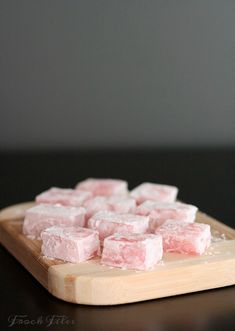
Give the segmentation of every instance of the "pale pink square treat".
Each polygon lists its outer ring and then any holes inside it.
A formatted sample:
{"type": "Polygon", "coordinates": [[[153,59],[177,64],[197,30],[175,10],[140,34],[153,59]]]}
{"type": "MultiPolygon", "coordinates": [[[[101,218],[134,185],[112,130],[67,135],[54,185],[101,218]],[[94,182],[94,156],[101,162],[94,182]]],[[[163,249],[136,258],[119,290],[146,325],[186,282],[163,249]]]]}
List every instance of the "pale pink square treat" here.
{"type": "Polygon", "coordinates": [[[103,179],[89,178],[77,184],[76,189],[77,190],[87,191],[91,192],[94,196],[101,196],[120,195],[124,195],[126,196],[128,194],[127,183],[126,181],[115,179],[103,179]]]}
{"type": "Polygon", "coordinates": [[[105,237],[102,255],[101,263],[108,266],[121,268],[126,269],[145,270],[153,268],[162,258],[163,252],[162,242],[162,238],[160,235],[150,234],[115,234],[106,238],[105,237]]]}
{"type": "Polygon", "coordinates": [[[39,238],[42,231],[50,226],[63,224],[69,226],[73,225],[76,226],[85,226],[85,216],[86,210],[82,207],[76,207],[53,205],[45,205],[41,204],[31,208],[26,211],[26,213],[23,225],[23,232],[24,234],[35,238],[39,238]]]}
{"type": "Polygon", "coordinates": [[[136,208],[136,202],[134,198],[126,197],[112,196],[107,198],[108,204],[110,206],[110,210],[120,213],[134,213],[136,208]]]}
{"type": "Polygon", "coordinates": [[[155,201],[169,203],[174,202],[178,193],[178,188],[177,188],[173,186],[165,185],[150,183],[142,183],[142,184],[138,186],[131,191],[130,196],[136,199],[137,204],[140,204],[147,200],[153,200],[155,201]]]}
{"type": "Polygon", "coordinates": [[[167,220],[164,224],[157,228],[155,232],[157,234],[162,235],[164,252],[175,252],[185,254],[190,254],[199,255],[203,254],[210,244],[211,240],[211,236],[210,227],[208,224],[198,223],[188,223],[180,221],[171,220],[167,220]]]}
{"type": "Polygon", "coordinates": [[[86,209],[86,220],[88,220],[91,216],[99,211],[104,210],[109,210],[109,207],[107,203],[107,198],[103,196],[97,196],[87,200],[84,204],[84,206],[86,209]]]}
{"type": "Polygon", "coordinates": [[[101,242],[105,238],[116,233],[138,233],[142,234],[146,232],[148,228],[149,222],[149,216],[144,216],[129,214],[122,214],[114,212],[108,211],[100,211],[92,216],[88,221],[88,227],[92,229],[98,230],[101,242]]]}
{"type": "Polygon", "coordinates": [[[190,223],[194,222],[198,208],[192,205],[178,202],[168,203],[160,203],[155,201],[147,200],[139,205],[136,210],[136,214],[149,216],[150,220],[149,224],[149,228],[150,232],[154,232],[158,226],[162,225],[165,221],[169,219],[174,220],[178,220],[190,223]]]}
{"type": "Polygon", "coordinates": [[[92,194],[89,192],[79,192],[73,189],[67,189],[52,187],[52,188],[48,190],[43,192],[37,196],[36,197],[36,201],[37,203],[46,204],[59,204],[67,206],[78,206],[76,207],[82,206],[83,203],[88,199],[92,197],[92,194]]]}
{"type": "Polygon", "coordinates": [[[100,245],[99,241],[98,232],[89,229],[73,226],[56,225],[48,228],[42,232],[41,236],[42,238],[42,254],[47,257],[52,258],[63,260],[69,262],[76,263],[83,262],[97,255],[99,255],[100,251],[100,245]]]}
{"type": "Polygon", "coordinates": [[[87,211],[86,216],[87,221],[91,216],[99,211],[105,210],[108,211],[113,211],[121,213],[134,213],[136,208],[136,203],[135,199],[131,198],[124,197],[118,196],[105,197],[103,196],[97,196],[95,197],[90,199],[85,202],[83,206],[85,207],[87,211]]]}

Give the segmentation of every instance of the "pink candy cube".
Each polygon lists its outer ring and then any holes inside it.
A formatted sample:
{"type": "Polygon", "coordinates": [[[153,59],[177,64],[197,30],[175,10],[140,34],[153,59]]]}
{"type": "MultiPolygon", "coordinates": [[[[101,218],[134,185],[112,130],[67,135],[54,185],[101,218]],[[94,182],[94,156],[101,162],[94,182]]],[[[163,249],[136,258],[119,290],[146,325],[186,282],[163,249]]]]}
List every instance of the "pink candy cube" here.
{"type": "Polygon", "coordinates": [[[115,233],[139,233],[143,234],[147,231],[149,223],[149,216],[142,216],[130,214],[121,214],[113,212],[107,211],[100,211],[92,216],[88,221],[88,227],[92,229],[98,230],[99,234],[101,240],[115,233]]]}
{"type": "Polygon", "coordinates": [[[65,189],[53,187],[53,188],[43,192],[37,196],[36,197],[36,201],[37,203],[50,204],[59,204],[67,206],[74,206],[78,207],[82,205],[86,200],[92,197],[92,194],[89,192],[79,192],[75,190],[71,189],[65,189]]]}
{"type": "Polygon", "coordinates": [[[100,250],[100,245],[98,236],[98,232],[88,229],[75,226],[68,227],[68,226],[59,225],[57,226],[53,226],[43,231],[41,235],[42,239],[42,254],[50,258],[55,258],[74,263],[82,262],[87,260],[99,254],[100,250]]]}
{"type": "Polygon", "coordinates": [[[136,202],[134,198],[122,197],[116,196],[112,196],[107,198],[107,202],[109,206],[110,210],[120,213],[134,213],[136,208],[136,202]]]}
{"type": "Polygon", "coordinates": [[[102,255],[101,263],[112,267],[116,267],[130,269],[142,270],[146,270],[151,268],[158,262],[162,259],[163,252],[162,243],[162,237],[158,235],[150,234],[115,234],[108,237],[104,240],[104,245],[102,255]]]}
{"type": "Polygon", "coordinates": [[[199,255],[203,254],[206,249],[210,246],[211,236],[210,227],[208,224],[198,223],[188,223],[180,221],[168,220],[162,225],[156,229],[155,233],[161,235],[163,239],[163,244],[164,252],[176,252],[186,254],[194,254],[199,255]]]}
{"type": "Polygon", "coordinates": [[[105,197],[103,196],[98,196],[87,200],[84,204],[84,206],[87,210],[86,218],[88,219],[94,214],[102,210],[113,211],[121,213],[132,213],[134,212],[136,207],[136,203],[135,199],[131,198],[124,197],[118,196],[105,197]]]}
{"type": "Polygon", "coordinates": [[[155,232],[156,228],[164,223],[168,219],[174,220],[178,220],[190,223],[192,223],[195,219],[198,208],[192,205],[177,202],[169,203],[160,203],[155,201],[147,200],[139,205],[136,210],[136,213],[140,215],[150,216],[149,228],[150,232],[155,232]]]}
{"type": "Polygon", "coordinates": [[[127,182],[122,180],[112,179],[99,179],[89,178],[77,184],[76,189],[76,190],[81,191],[87,191],[91,192],[94,196],[101,196],[120,195],[124,195],[124,196],[128,194],[127,186],[127,182]]]}
{"type": "Polygon", "coordinates": [[[141,204],[143,202],[147,200],[152,200],[160,202],[170,203],[175,201],[178,191],[177,187],[172,186],[164,185],[149,183],[142,183],[142,184],[138,186],[130,192],[131,197],[135,198],[137,202],[137,204],[141,204]]]}
{"type": "Polygon", "coordinates": [[[26,211],[25,219],[23,225],[23,233],[29,236],[35,237],[36,238],[40,238],[40,235],[43,230],[53,225],[58,225],[63,224],[69,226],[73,225],[80,226],[85,226],[85,216],[86,210],[82,207],[73,207],[53,205],[38,205],[31,208],[26,211]]]}

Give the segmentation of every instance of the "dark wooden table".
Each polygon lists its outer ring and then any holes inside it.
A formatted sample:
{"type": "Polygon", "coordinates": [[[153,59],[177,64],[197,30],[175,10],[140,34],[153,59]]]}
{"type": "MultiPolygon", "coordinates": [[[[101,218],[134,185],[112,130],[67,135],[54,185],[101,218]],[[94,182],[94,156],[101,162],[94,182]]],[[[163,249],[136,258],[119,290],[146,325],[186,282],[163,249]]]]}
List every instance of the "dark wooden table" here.
{"type": "MultiPolygon", "coordinates": [[[[149,181],[172,184],[180,188],[179,199],[199,206],[201,210],[206,212],[235,228],[235,150],[229,150],[200,150],[124,151],[54,152],[0,153],[0,208],[16,203],[32,200],[37,193],[53,185],[64,187],[73,186],[78,181],[89,176],[98,177],[113,177],[127,179],[131,188],[144,181],[149,181]]],[[[235,330],[235,286],[226,288],[139,303],[109,307],[80,306],[60,301],[52,296],[0,245],[1,270],[0,274],[1,296],[1,330],[33,329],[64,330],[122,331],[183,330],[187,331],[206,330],[235,330]]]]}

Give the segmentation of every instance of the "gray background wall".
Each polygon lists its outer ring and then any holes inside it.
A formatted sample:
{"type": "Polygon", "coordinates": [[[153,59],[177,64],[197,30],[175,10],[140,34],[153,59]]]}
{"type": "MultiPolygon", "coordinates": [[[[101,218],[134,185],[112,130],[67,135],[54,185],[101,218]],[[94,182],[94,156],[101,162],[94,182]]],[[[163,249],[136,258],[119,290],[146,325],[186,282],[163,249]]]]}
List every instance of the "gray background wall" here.
{"type": "Polygon", "coordinates": [[[195,146],[208,145],[213,146],[234,145],[235,141],[235,0],[169,1],[129,0],[121,1],[103,0],[49,1],[0,0],[0,149],[22,148],[81,147],[195,146]]]}

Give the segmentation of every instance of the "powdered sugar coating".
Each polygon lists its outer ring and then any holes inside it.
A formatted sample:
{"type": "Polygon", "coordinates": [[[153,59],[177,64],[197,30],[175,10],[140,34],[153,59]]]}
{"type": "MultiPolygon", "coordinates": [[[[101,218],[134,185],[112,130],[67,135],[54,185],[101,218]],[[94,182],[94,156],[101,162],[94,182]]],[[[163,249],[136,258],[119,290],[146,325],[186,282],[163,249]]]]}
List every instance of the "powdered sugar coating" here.
{"type": "Polygon", "coordinates": [[[145,182],[147,183],[143,183],[135,188],[131,191],[130,196],[136,199],[138,205],[139,204],[140,204],[147,200],[152,200],[160,202],[170,203],[175,201],[178,192],[178,188],[177,188],[173,186],[165,185],[151,183],[145,182]]]}
{"type": "Polygon", "coordinates": [[[76,189],[77,190],[87,191],[91,192],[94,196],[105,196],[118,195],[122,195],[126,196],[128,194],[127,183],[126,181],[117,179],[103,179],[89,178],[77,184],[76,189]]]}
{"type": "Polygon", "coordinates": [[[178,220],[186,222],[191,223],[195,220],[198,208],[192,205],[178,202],[168,203],[164,203],[158,202],[151,200],[147,200],[139,205],[136,210],[136,213],[140,215],[147,215],[150,217],[149,228],[149,232],[155,232],[156,228],[164,223],[168,219],[174,220],[178,220]]]}
{"type": "Polygon", "coordinates": [[[81,207],[75,207],[55,205],[47,205],[41,204],[27,210],[26,213],[23,225],[23,233],[27,235],[32,237],[39,238],[42,231],[47,228],[54,225],[62,224],[70,226],[72,225],[83,226],[85,225],[85,216],[86,212],[85,208],[81,207]]]}
{"type": "Polygon", "coordinates": [[[158,235],[150,234],[115,234],[108,237],[104,240],[104,247],[103,249],[101,263],[112,267],[116,267],[128,269],[143,270],[147,270],[153,267],[161,260],[163,252],[162,243],[162,237],[158,235]]]}
{"type": "Polygon", "coordinates": [[[67,206],[78,206],[76,207],[82,206],[84,202],[88,199],[92,197],[92,194],[89,192],[82,192],[84,191],[79,192],[73,189],[66,189],[54,187],[52,187],[52,188],[48,190],[43,192],[37,196],[36,197],[36,201],[37,203],[46,204],[59,204],[67,206]]]}
{"type": "Polygon", "coordinates": [[[164,224],[160,226],[156,229],[155,233],[162,235],[164,252],[176,252],[186,254],[203,254],[210,244],[211,240],[211,236],[210,227],[208,224],[200,223],[188,223],[180,221],[171,220],[167,220],[164,224]]]}
{"type": "Polygon", "coordinates": [[[83,262],[99,254],[100,250],[100,245],[98,236],[98,232],[88,229],[75,226],[68,227],[68,226],[61,225],[59,226],[53,226],[43,231],[41,235],[42,239],[42,254],[46,256],[46,257],[55,258],[74,263],[83,262]]]}
{"type": "Polygon", "coordinates": [[[84,207],[85,207],[87,211],[86,218],[88,219],[93,215],[98,212],[103,210],[109,211],[113,211],[121,213],[134,213],[136,208],[136,203],[135,199],[126,197],[118,196],[104,197],[106,196],[96,196],[96,197],[89,199],[84,203],[84,207]]]}
{"type": "Polygon", "coordinates": [[[107,211],[100,211],[92,216],[88,221],[88,227],[94,229],[98,230],[100,236],[100,240],[104,240],[108,236],[112,235],[115,233],[144,233],[147,231],[149,223],[149,216],[144,216],[129,214],[123,214],[107,211]]]}

